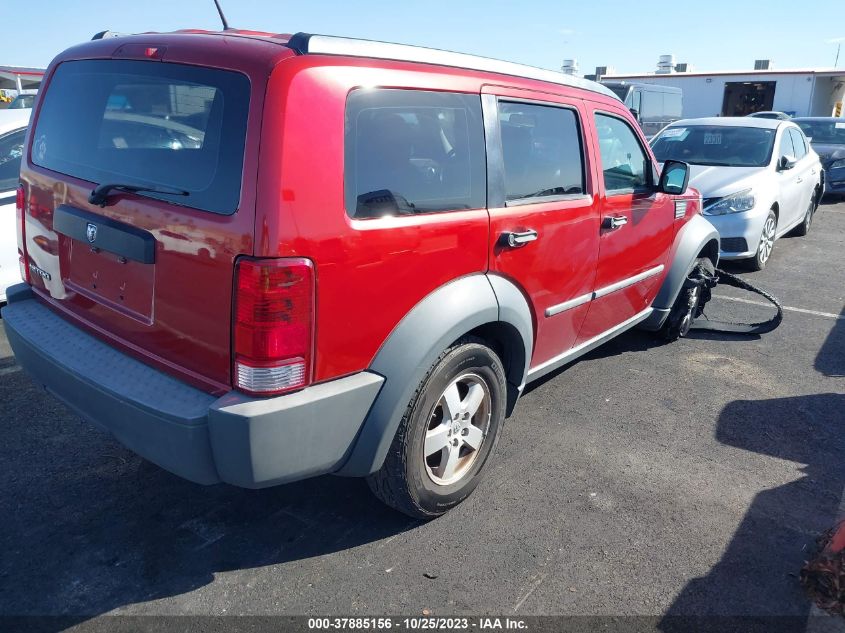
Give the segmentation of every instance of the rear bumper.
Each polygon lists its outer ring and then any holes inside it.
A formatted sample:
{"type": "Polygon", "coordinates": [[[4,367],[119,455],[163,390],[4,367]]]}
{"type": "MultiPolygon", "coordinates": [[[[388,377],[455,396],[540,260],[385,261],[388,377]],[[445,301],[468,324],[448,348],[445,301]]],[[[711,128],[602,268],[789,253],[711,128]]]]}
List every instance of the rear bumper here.
{"type": "Polygon", "coordinates": [[[9,287],[8,304],[1,312],[10,344],[20,365],[39,383],[83,417],[113,434],[126,447],[152,462],[184,478],[202,484],[224,482],[247,488],[260,488],[336,471],[344,462],[384,379],[368,371],[307,388],[292,394],[269,398],[252,398],[233,391],[217,399],[114,349],[63,319],[37,300],[27,284],[9,287]]]}

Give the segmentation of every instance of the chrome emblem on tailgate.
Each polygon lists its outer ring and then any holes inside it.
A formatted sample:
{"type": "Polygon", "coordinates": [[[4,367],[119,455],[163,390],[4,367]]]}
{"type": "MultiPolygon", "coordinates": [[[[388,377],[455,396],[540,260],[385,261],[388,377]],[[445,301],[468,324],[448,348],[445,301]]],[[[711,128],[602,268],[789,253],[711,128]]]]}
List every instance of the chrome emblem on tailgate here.
{"type": "Polygon", "coordinates": [[[86,230],[86,234],[89,244],[95,242],[97,237],[97,232],[98,230],[96,225],[88,222],[86,230]]]}
{"type": "Polygon", "coordinates": [[[32,273],[40,277],[46,281],[51,280],[51,274],[48,272],[40,268],[33,263],[29,263],[29,268],[32,273]]]}

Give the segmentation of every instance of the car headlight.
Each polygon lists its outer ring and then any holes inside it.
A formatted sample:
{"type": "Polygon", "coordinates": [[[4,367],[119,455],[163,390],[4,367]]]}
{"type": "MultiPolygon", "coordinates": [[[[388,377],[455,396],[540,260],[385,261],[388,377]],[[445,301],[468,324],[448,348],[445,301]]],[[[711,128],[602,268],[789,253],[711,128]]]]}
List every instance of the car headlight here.
{"type": "Polygon", "coordinates": [[[833,169],[841,168],[845,168],[845,159],[840,159],[835,161],[834,161],[829,165],[828,169],[832,170],[833,169]]]}
{"type": "Polygon", "coordinates": [[[755,204],[755,199],[750,188],[720,199],[720,200],[702,210],[705,215],[722,215],[747,211],[751,210],[755,204]]]}

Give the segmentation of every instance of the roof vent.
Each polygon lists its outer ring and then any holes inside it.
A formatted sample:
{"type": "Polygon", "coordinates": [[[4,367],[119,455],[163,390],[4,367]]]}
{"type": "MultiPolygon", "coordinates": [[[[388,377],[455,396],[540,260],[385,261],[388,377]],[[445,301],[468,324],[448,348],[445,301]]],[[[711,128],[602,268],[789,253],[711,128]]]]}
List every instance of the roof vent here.
{"type": "Polygon", "coordinates": [[[573,75],[577,75],[579,68],[577,59],[564,59],[561,69],[564,74],[573,75]]]}
{"type": "Polygon", "coordinates": [[[674,68],[675,72],[682,73],[690,72],[692,68],[690,64],[686,63],[677,63],[674,68]]]}
{"type": "Polygon", "coordinates": [[[772,64],[771,60],[765,59],[755,60],[754,65],[754,70],[769,70],[772,68],[772,64]]]}
{"type": "Polygon", "coordinates": [[[661,55],[658,62],[657,67],[657,74],[668,74],[673,72],[675,64],[675,59],[673,54],[669,54],[665,55],[661,55]]]}

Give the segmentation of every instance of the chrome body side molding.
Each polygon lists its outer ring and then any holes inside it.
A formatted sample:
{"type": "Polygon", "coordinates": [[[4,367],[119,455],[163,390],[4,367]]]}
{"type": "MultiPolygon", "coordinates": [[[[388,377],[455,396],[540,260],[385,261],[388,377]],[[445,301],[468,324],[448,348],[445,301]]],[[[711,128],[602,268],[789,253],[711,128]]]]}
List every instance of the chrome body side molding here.
{"type": "Polygon", "coordinates": [[[545,316],[550,317],[565,311],[579,306],[590,301],[607,295],[619,290],[626,288],[639,282],[661,273],[664,269],[664,265],[661,264],[653,268],[610,285],[606,286],[588,294],[582,295],[550,307],[545,310],[545,316]]]}
{"type": "Polygon", "coordinates": [[[599,298],[628,287],[653,276],[660,274],[664,269],[664,265],[661,264],[653,268],[615,283],[596,290],[593,294],[593,299],[599,298]]]}

